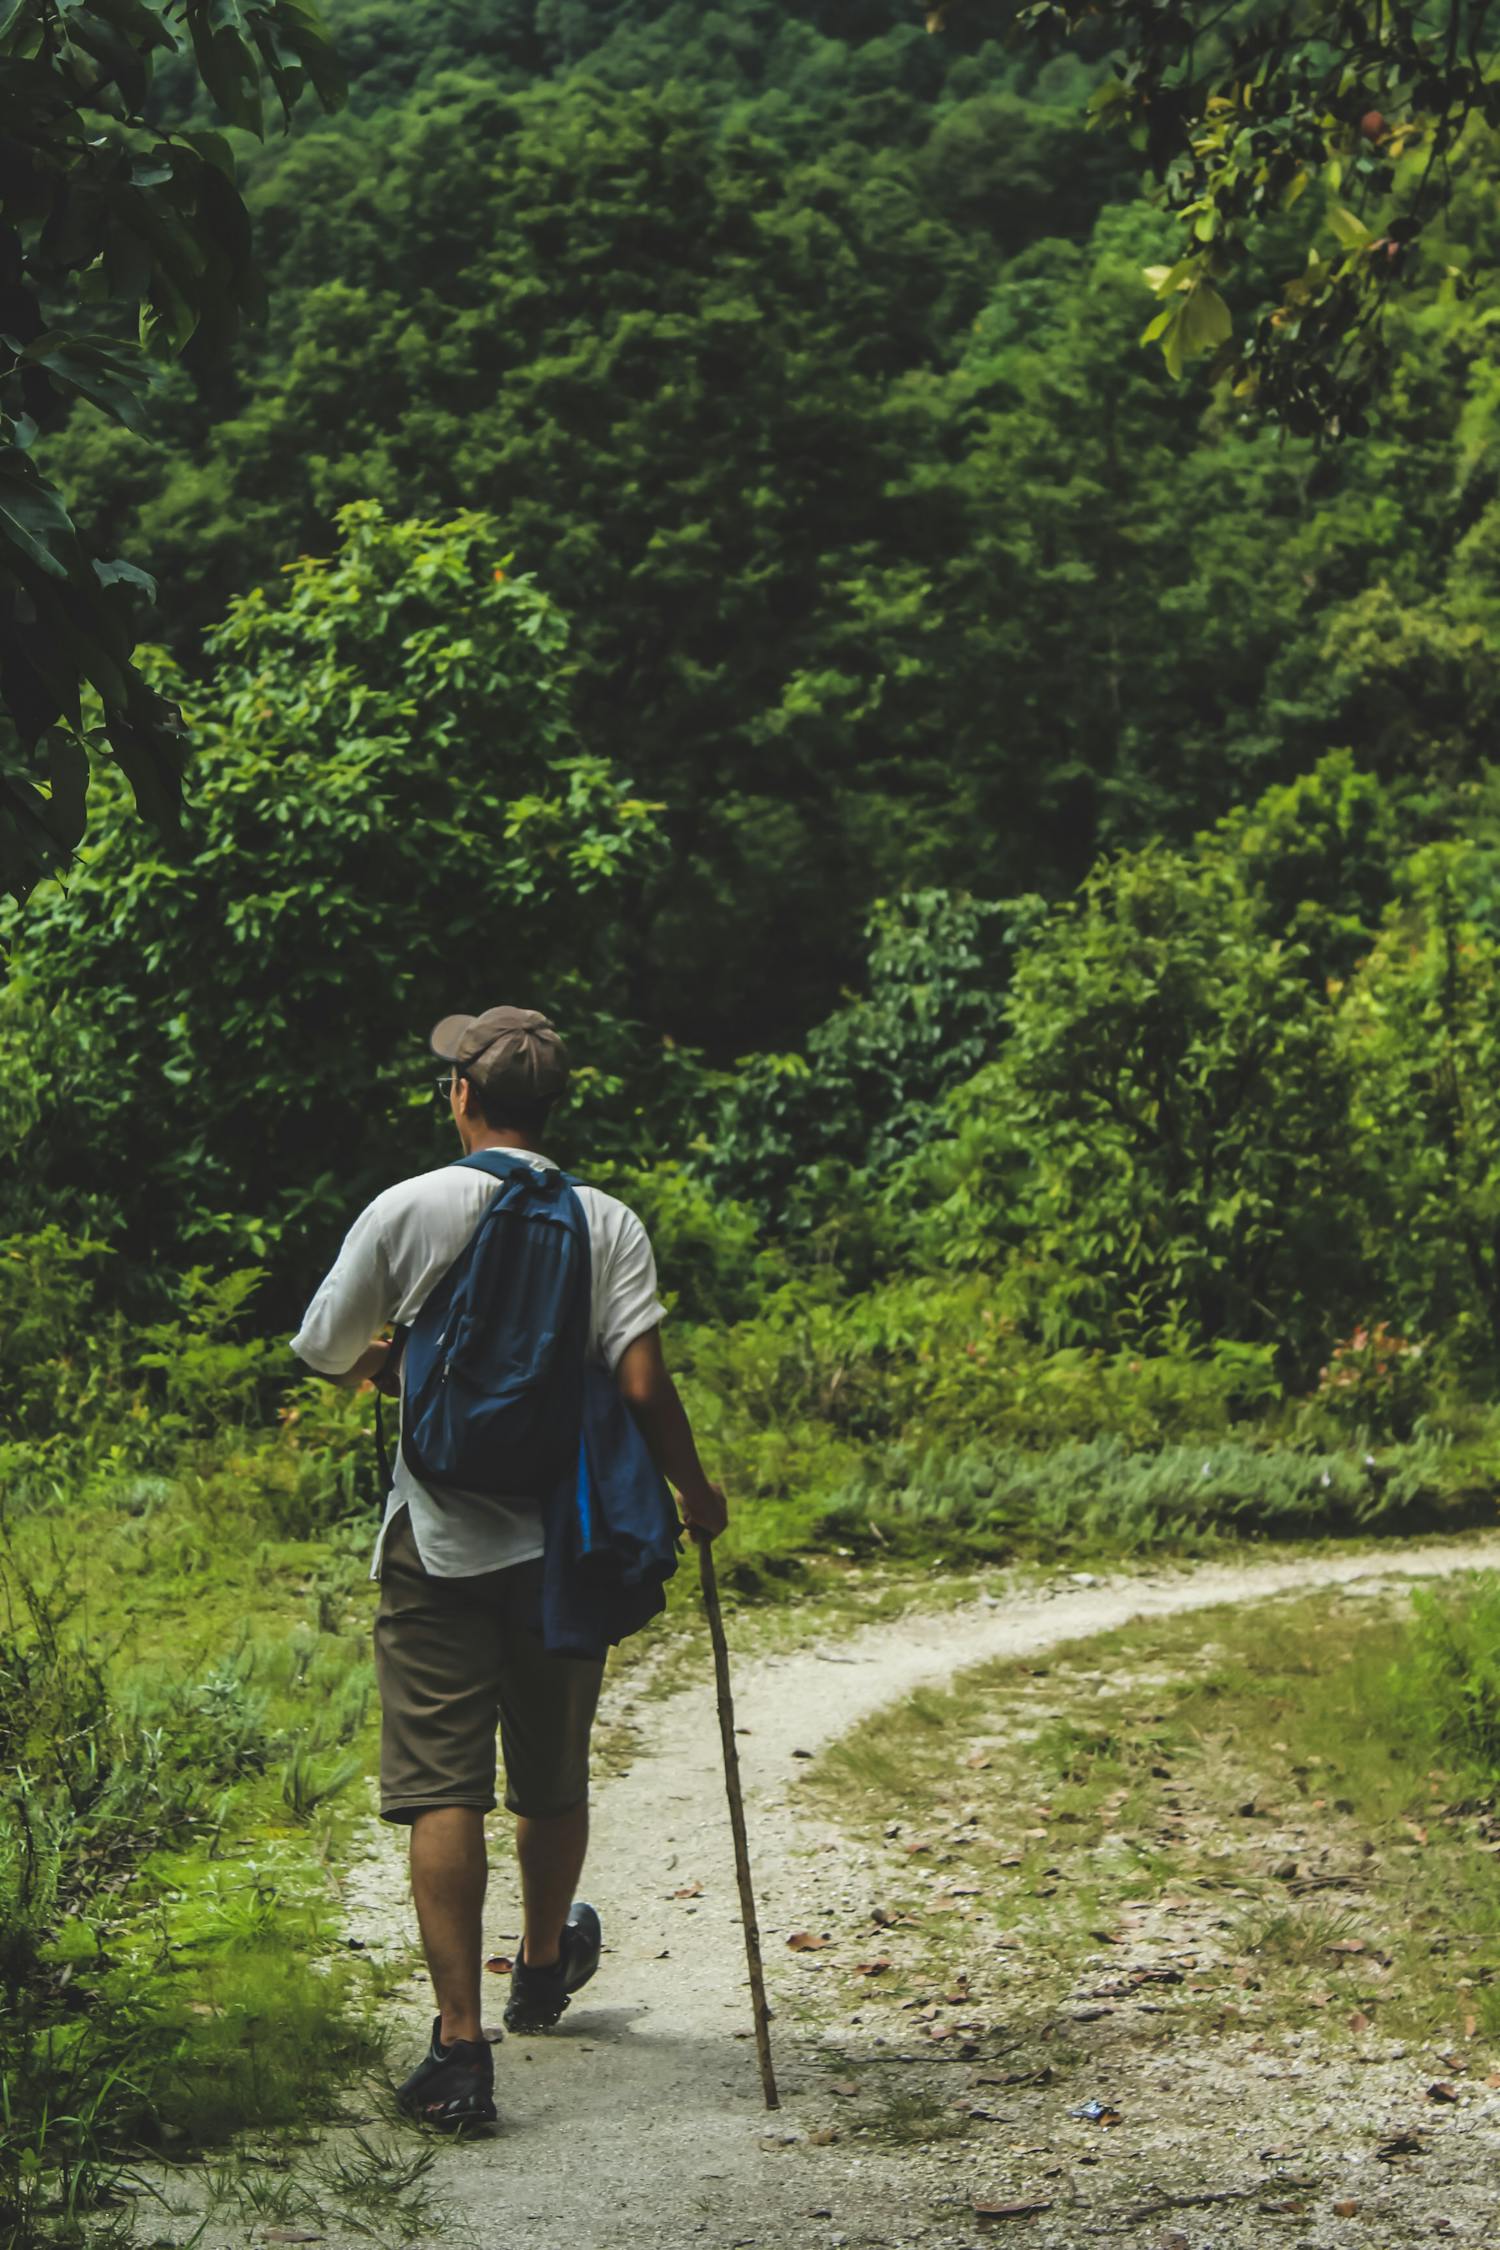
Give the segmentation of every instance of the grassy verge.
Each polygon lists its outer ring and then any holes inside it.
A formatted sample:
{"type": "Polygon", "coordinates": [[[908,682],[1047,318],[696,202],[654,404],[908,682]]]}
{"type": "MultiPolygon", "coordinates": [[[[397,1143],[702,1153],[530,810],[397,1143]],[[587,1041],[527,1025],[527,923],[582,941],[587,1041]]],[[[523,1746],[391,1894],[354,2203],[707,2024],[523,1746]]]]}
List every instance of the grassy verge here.
{"type": "Polygon", "coordinates": [[[1003,1994],[1017,2026],[1048,2033],[1118,2013],[1149,2028],[1165,2013],[1178,2036],[1252,2023],[1262,2033],[1317,2027],[1320,2042],[1353,2049],[1373,2038],[1442,2043],[1458,2068],[1478,2070],[1500,2046],[1500,1801],[1497,1797],[1496,1581],[1478,1573],[1445,1595],[1330,1594],[1150,1622],[1061,1650],[1042,1663],[993,1665],[966,1676],[951,1693],[920,1692],[828,1751],[808,1784],[874,1851],[884,1890],[861,1991],[878,2012],[924,2010],[915,2029],[962,2040],[981,1983],[1003,1994]],[[974,1990],[937,1998],[958,1961],[970,1964],[974,1990]]]}
{"type": "Polygon", "coordinates": [[[333,2089],[379,2057],[379,1973],[342,1943],[330,1866],[364,1804],[374,1696],[352,1540],[267,1537],[249,1490],[216,1520],[200,1486],[156,1480],[109,1499],[67,1494],[0,1519],[0,2033],[0,2236],[10,2247],[73,2237],[111,2223],[141,2159],[219,2145],[244,2129],[290,2125],[327,2113],[333,2089]]]}

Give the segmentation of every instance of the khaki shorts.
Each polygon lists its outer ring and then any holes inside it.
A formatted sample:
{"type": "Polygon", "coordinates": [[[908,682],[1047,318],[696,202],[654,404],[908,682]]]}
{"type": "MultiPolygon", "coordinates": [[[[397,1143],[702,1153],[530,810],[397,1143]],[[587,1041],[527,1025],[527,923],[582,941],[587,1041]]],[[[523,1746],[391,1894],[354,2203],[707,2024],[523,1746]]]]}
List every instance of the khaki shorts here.
{"type": "Polygon", "coordinates": [[[572,1810],[588,1796],[590,1734],[604,1669],[603,1660],[547,1655],[541,1641],[541,1560],[464,1578],[433,1578],[422,1569],[407,1510],[401,1509],[386,1532],[381,1563],[381,1591],[374,1631],[376,1668],[382,1706],[381,1811],[387,1821],[408,1823],[423,1811],[453,1806],[494,1807],[498,1724],[507,1782],[505,1804],[514,1813],[542,1818],[572,1810]]]}

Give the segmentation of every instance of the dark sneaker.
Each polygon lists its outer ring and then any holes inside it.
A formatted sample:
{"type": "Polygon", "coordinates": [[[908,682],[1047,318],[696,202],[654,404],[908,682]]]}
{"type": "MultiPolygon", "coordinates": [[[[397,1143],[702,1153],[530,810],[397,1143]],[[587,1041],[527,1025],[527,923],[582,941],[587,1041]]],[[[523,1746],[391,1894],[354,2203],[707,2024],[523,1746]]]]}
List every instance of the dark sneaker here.
{"type": "Polygon", "coordinates": [[[444,2131],[458,2131],[468,2126],[496,2122],[497,2112],[493,2094],[493,2056],[486,2041],[455,2041],[444,2047],[440,2040],[440,2018],[434,2020],[431,2047],[426,2058],[396,2092],[397,2105],[409,2116],[444,2131]]]}
{"type": "Polygon", "coordinates": [[[558,1963],[542,1968],[530,1968],[519,1954],[512,1970],[510,1996],[504,2012],[504,2023],[510,2031],[524,2034],[548,2030],[557,2023],[568,2006],[571,1994],[588,1982],[597,1970],[603,1943],[599,1914],[587,1903],[575,1901],[562,1933],[558,1963]]]}

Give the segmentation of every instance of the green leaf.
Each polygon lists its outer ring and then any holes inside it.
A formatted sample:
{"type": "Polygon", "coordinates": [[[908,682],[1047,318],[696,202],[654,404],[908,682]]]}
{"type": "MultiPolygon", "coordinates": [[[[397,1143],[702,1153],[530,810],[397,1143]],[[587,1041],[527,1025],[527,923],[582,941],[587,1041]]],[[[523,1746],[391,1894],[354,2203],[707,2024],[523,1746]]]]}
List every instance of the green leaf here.
{"type": "Polygon", "coordinates": [[[1370,231],[1357,216],[1346,207],[1339,205],[1332,205],[1327,215],[1330,228],[1346,249],[1357,250],[1366,247],[1373,238],[1370,231]]]}
{"type": "Polygon", "coordinates": [[[101,586],[107,587],[117,584],[127,584],[143,592],[149,600],[155,601],[157,592],[156,581],[147,573],[136,566],[121,559],[106,561],[95,558],[91,566],[101,586]]]}
{"type": "Polygon", "coordinates": [[[42,478],[19,448],[0,449],[0,558],[6,542],[30,564],[55,578],[68,579],[83,565],[74,526],[56,490],[42,478]]]}
{"type": "Polygon", "coordinates": [[[1189,358],[1205,355],[1227,341],[1232,333],[1232,319],[1227,304],[1210,283],[1200,281],[1185,300],[1181,323],[1183,356],[1189,358]]]}
{"type": "Polygon", "coordinates": [[[59,846],[71,851],[84,833],[90,768],[86,747],[77,734],[62,728],[54,728],[47,737],[47,766],[50,789],[48,824],[59,846]]]}
{"type": "Polygon", "coordinates": [[[58,328],[36,339],[21,355],[22,363],[44,369],[64,391],[84,399],[132,430],[142,432],[145,426],[147,395],[160,377],[143,352],[107,337],[80,336],[58,328]]]}

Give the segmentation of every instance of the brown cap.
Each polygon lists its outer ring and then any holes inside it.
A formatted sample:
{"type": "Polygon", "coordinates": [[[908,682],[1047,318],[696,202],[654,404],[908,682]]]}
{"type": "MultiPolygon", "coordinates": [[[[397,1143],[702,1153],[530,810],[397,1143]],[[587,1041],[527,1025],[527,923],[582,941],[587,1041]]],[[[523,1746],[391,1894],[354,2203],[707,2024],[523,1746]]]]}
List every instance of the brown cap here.
{"type": "Polygon", "coordinates": [[[443,1019],[431,1033],[431,1050],[485,1090],[504,1090],[530,1101],[546,1100],[561,1094],[568,1084],[570,1068],[565,1045],[546,1017],[536,1010],[499,1005],[476,1015],[454,1014],[443,1019]]]}

